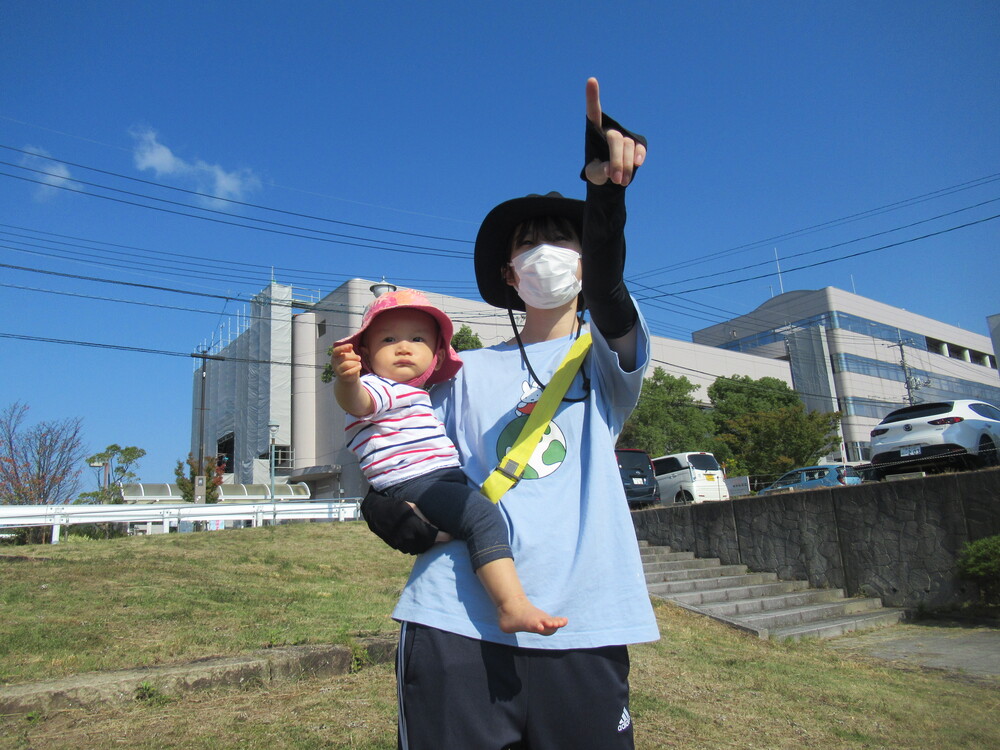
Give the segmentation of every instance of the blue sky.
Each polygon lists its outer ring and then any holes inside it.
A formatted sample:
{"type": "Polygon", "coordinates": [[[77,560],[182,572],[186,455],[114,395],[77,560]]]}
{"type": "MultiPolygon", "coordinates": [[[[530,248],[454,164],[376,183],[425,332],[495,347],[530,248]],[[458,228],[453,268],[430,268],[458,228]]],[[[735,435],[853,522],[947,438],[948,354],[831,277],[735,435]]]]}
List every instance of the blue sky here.
{"type": "Polygon", "coordinates": [[[169,481],[190,440],[192,353],[274,275],[278,281],[326,293],[349,277],[386,277],[396,283],[477,299],[470,252],[479,221],[494,204],[513,196],[552,190],[580,196],[585,78],[598,76],[605,111],[650,139],[649,158],[629,191],[628,278],[654,333],[689,340],[691,331],[751,310],[780,290],[838,287],[986,335],[986,316],[1000,312],[997,282],[1000,216],[1000,5],[994,2],[440,2],[62,2],[6,0],[0,8],[0,331],[0,340],[0,408],[18,400],[31,405],[31,420],[81,417],[88,448],[136,444],[150,452],[139,468],[144,481],[169,481]],[[255,206],[206,199],[195,191],[255,206]]]}

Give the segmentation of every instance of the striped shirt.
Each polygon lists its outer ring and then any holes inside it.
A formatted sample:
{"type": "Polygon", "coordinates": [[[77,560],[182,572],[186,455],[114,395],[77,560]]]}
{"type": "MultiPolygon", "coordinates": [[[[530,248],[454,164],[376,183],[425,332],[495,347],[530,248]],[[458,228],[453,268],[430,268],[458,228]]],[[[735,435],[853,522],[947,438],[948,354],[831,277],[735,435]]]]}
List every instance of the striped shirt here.
{"type": "Polygon", "coordinates": [[[361,376],[361,385],[372,397],[376,410],[370,415],[361,419],[346,413],[347,446],[358,456],[360,468],[376,491],[440,469],[460,466],[457,451],[445,432],[443,425],[433,412],[428,393],[422,389],[388,380],[372,374],[361,376]]]}

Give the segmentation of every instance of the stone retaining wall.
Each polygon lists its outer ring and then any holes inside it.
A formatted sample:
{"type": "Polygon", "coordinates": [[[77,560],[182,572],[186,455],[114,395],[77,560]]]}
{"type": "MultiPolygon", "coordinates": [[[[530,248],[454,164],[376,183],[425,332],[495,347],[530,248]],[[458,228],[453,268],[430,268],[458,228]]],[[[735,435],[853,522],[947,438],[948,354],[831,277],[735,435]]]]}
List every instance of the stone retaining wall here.
{"type": "Polygon", "coordinates": [[[753,571],[775,571],[782,580],[805,579],[814,587],[844,588],[848,595],[881,596],[884,605],[913,609],[945,607],[977,598],[976,586],[957,577],[956,559],[964,543],[1000,533],[1000,468],[922,478],[738,499],[729,502],[665,507],[633,512],[638,538],[730,564],[745,564],[753,571]]]}

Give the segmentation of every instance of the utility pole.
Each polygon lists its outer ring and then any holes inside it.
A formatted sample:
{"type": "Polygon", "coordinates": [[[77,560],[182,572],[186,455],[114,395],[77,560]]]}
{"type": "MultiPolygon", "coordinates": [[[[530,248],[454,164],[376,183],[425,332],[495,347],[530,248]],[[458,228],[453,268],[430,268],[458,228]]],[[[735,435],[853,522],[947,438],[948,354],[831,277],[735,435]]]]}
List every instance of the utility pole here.
{"type": "Polygon", "coordinates": [[[906,390],[906,401],[909,406],[915,405],[916,401],[914,393],[922,387],[930,384],[929,380],[920,380],[913,376],[906,359],[905,352],[905,344],[910,342],[902,340],[901,335],[896,344],[890,344],[887,346],[898,347],[900,351],[900,365],[902,369],[904,377],[904,383],[906,390]]]}
{"type": "Polygon", "coordinates": [[[222,356],[207,354],[207,349],[203,347],[200,353],[190,355],[201,360],[200,373],[200,396],[198,442],[196,462],[197,466],[194,484],[195,502],[205,502],[204,457],[204,432],[207,371],[206,365],[208,359],[219,360],[225,360],[222,356]]]}

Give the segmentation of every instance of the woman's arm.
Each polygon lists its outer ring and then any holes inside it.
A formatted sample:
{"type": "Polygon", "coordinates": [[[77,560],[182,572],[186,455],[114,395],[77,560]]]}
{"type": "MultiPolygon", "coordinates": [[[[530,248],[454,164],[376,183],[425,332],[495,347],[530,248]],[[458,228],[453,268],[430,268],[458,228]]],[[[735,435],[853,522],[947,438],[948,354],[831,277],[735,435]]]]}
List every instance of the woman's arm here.
{"type": "Polygon", "coordinates": [[[588,182],[583,228],[583,293],[593,322],[617,356],[624,371],[635,369],[637,336],[635,328],[638,313],[624,283],[625,243],[624,230],[626,221],[625,188],[634,178],[635,172],[645,159],[646,143],[644,138],[628,131],[601,111],[598,82],[593,77],[587,81],[587,131],[585,139],[585,167],[581,176],[588,182]]]}

